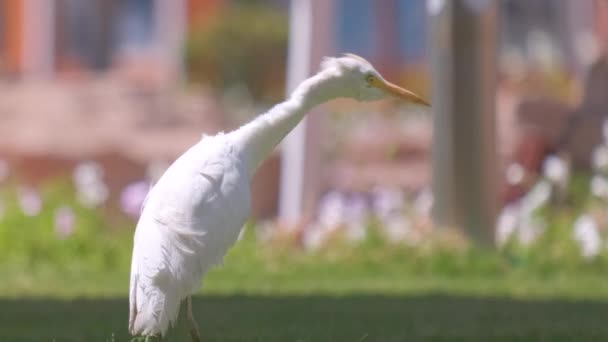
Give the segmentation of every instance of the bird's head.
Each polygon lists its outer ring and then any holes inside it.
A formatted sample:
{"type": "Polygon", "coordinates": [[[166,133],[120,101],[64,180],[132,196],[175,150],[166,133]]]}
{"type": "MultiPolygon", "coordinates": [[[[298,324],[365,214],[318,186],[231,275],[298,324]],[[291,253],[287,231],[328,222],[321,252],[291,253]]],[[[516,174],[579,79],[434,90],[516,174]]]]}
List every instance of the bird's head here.
{"type": "Polygon", "coordinates": [[[399,98],[409,102],[427,106],[431,105],[415,93],[400,87],[386,80],[368,61],[363,58],[353,54],[345,54],[344,56],[336,58],[326,57],[321,64],[321,71],[328,81],[332,83],[335,95],[351,98],[361,101],[372,101],[391,96],[399,98]]]}

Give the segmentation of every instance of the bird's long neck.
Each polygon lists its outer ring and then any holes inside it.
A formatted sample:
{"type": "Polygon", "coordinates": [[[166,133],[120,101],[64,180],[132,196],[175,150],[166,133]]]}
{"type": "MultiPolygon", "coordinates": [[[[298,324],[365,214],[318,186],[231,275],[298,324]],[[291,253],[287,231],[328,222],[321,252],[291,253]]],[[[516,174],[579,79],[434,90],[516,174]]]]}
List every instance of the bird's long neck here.
{"type": "Polygon", "coordinates": [[[308,79],[299,85],[287,100],[274,106],[267,112],[259,116],[249,123],[240,128],[233,133],[242,149],[240,153],[246,157],[250,177],[265,158],[266,159],[280,142],[302,119],[304,115],[317,105],[331,98],[331,91],[324,80],[327,75],[321,73],[308,79]]]}

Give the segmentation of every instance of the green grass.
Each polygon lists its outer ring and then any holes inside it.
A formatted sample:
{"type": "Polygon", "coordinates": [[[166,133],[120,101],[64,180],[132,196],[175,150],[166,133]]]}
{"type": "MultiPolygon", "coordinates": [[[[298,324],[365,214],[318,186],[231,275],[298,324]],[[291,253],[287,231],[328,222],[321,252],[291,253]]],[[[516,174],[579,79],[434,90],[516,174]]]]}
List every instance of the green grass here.
{"type": "MultiPolygon", "coordinates": [[[[608,279],[602,259],[594,263],[564,263],[563,267],[549,267],[546,262],[531,262],[520,254],[499,253],[471,248],[452,248],[431,245],[414,249],[382,244],[371,240],[360,247],[338,245],[316,253],[289,250],[258,244],[249,235],[228,254],[224,267],[213,270],[205,280],[201,296],[196,298],[194,307],[205,341],[535,341],[587,341],[608,339],[608,326],[604,323],[608,314],[608,279]]],[[[127,329],[128,305],[128,260],[124,266],[102,272],[85,269],[77,262],[74,267],[55,267],[47,263],[34,264],[30,269],[5,266],[0,291],[5,299],[0,299],[0,341],[128,341],[127,329]]]]}
{"type": "MultiPolygon", "coordinates": [[[[223,267],[212,270],[205,279],[200,297],[195,298],[195,310],[205,341],[556,341],[608,341],[608,252],[590,262],[583,260],[571,238],[571,224],[582,208],[556,207],[539,214],[546,218],[549,228],[538,242],[529,248],[511,245],[500,251],[473,247],[453,237],[435,236],[417,247],[397,246],[386,243],[374,233],[361,245],[354,246],[337,239],[319,251],[311,253],[294,247],[293,239],[285,238],[266,244],[256,242],[250,231],[228,254],[223,267]]],[[[25,217],[16,206],[10,192],[3,194],[6,204],[4,217],[0,221],[0,341],[127,341],[128,284],[133,223],[118,215],[108,215],[106,208],[90,209],[81,207],[59,186],[48,188],[43,212],[35,217],[25,217]],[[75,233],[67,239],[58,239],[53,232],[53,209],[67,203],[73,207],[77,215],[75,233]]],[[[583,193],[576,203],[585,203],[583,193]]]]}
{"type": "MultiPolygon", "coordinates": [[[[544,247],[541,252],[534,249],[497,252],[450,243],[431,241],[415,248],[387,244],[372,237],[362,245],[354,246],[339,242],[317,252],[308,252],[288,247],[289,243],[277,244],[264,244],[256,242],[250,233],[229,252],[222,266],[213,270],[205,277],[202,293],[216,295],[244,294],[249,295],[329,295],[372,294],[413,295],[425,293],[472,296],[502,296],[524,299],[554,298],[581,299],[608,299],[608,260],[604,255],[592,262],[587,262],[576,255],[576,251],[567,250],[568,246],[544,247]],[[566,251],[554,254],[553,249],[566,251]]],[[[112,261],[113,267],[87,267],[88,263],[75,259],[72,263],[58,264],[42,260],[26,263],[0,263],[0,271],[3,276],[0,286],[0,297],[9,298],[34,297],[54,298],[111,297],[127,295],[130,262],[128,252],[120,251],[122,262],[112,261]]],[[[123,243],[125,249],[131,246],[123,243]]]]}
{"type": "MultiPolygon", "coordinates": [[[[194,301],[195,315],[200,323],[204,341],[594,341],[604,341],[608,336],[608,325],[604,323],[608,313],[608,302],[553,300],[516,300],[500,297],[474,297],[433,295],[411,296],[389,295],[347,295],[343,296],[211,296],[199,297],[194,301]]],[[[0,300],[0,333],[3,341],[129,341],[126,331],[127,299],[71,300],[38,299],[32,300],[0,300]]]]}

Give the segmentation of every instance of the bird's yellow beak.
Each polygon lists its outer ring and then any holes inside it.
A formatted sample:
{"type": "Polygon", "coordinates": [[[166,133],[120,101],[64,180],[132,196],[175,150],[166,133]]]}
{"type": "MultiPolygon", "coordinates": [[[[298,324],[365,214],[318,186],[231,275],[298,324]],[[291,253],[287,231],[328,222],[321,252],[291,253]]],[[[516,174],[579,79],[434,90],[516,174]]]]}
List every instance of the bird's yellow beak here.
{"type": "Polygon", "coordinates": [[[406,89],[400,87],[390,82],[381,79],[375,78],[372,82],[372,86],[383,90],[389,94],[402,99],[406,101],[430,107],[431,105],[425,100],[416,94],[406,89]]]}

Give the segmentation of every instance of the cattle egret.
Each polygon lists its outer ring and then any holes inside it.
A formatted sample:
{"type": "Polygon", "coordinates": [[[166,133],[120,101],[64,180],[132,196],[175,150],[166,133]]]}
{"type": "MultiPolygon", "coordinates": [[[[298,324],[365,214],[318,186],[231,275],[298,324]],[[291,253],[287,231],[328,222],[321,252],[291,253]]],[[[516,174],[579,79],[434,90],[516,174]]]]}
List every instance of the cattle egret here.
{"type": "Polygon", "coordinates": [[[235,242],[250,212],[250,179],[259,165],[313,107],[334,98],[351,98],[361,101],[377,100],[390,95],[412,103],[429,106],[422,98],[385,80],[370,63],[358,56],[349,54],[336,58],[325,58],[318,73],[300,84],[287,100],[271,108],[268,112],[230,133],[205,136],[176,160],[160,178],[150,191],[145,202],[135,231],[130,280],[130,307],[129,330],[132,335],[163,336],[176,321],[182,301],[186,302],[191,336],[194,341],[200,340],[197,326],[192,314],[191,296],[199,289],[203,276],[213,266],[221,262],[226,252],[235,242]]]}

